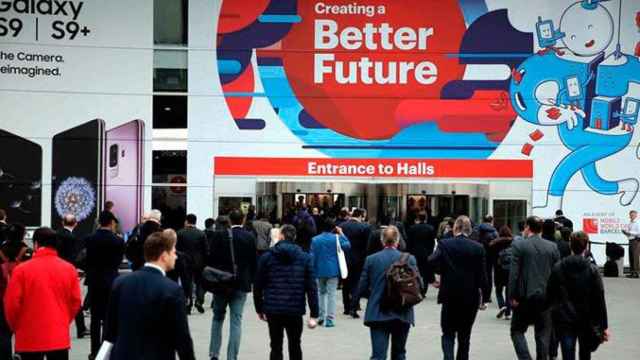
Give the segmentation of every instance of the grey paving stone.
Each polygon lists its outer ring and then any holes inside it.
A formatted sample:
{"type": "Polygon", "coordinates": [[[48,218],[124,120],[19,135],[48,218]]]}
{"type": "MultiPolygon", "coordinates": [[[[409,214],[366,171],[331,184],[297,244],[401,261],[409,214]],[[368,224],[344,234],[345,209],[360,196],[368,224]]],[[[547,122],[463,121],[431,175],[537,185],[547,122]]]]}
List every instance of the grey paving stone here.
{"type": "MultiPolygon", "coordinates": [[[[593,359],[634,360],[640,358],[640,280],[624,279],[605,279],[609,314],[609,321],[612,333],[612,340],[600,347],[599,351],[594,354],[593,359]]],[[[362,325],[362,319],[355,320],[342,315],[341,305],[338,306],[339,314],[335,328],[319,328],[312,330],[305,328],[303,335],[303,344],[304,358],[308,360],[361,360],[368,359],[370,354],[370,342],[368,329],[362,325]]],[[[515,356],[509,335],[509,321],[495,319],[497,309],[494,301],[487,311],[479,312],[471,339],[471,359],[514,360],[515,356]]],[[[441,359],[439,315],[440,309],[435,300],[436,292],[430,289],[426,301],[416,308],[416,326],[411,329],[408,341],[408,359],[441,359]]],[[[243,335],[239,359],[268,359],[269,339],[266,324],[258,319],[253,308],[253,303],[249,300],[245,308],[243,323],[243,335]]],[[[209,308],[205,314],[195,314],[188,317],[198,359],[208,359],[209,334],[212,314],[209,308]]],[[[86,360],[89,350],[89,338],[81,339],[74,339],[70,358],[74,360],[86,360]]],[[[224,330],[223,340],[225,344],[220,359],[226,359],[225,352],[228,328],[228,318],[224,330]]],[[[532,328],[527,334],[531,352],[535,351],[532,328]]]]}

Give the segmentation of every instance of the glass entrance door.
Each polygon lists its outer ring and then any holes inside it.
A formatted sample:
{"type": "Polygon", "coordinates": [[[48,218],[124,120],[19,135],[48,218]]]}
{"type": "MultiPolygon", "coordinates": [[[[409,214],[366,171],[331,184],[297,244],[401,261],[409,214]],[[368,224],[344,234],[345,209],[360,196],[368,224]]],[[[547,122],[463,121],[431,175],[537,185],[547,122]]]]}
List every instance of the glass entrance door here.
{"type": "Polygon", "coordinates": [[[493,200],[493,208],[494,224],[497,230],[503,225],[508,225],[515,234],[518,230],[518,222],[524,221],[527,215],[527,200],[493,200]]]}

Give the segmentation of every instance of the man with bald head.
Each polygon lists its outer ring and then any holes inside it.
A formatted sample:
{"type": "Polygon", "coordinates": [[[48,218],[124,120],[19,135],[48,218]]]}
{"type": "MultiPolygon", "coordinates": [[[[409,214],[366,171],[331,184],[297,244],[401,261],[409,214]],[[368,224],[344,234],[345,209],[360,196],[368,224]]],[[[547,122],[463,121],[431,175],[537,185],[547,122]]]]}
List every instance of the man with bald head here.
{"type": "MultiPolygon", "coordinates": [[[[74,231],[77,225],[76,217],[72,214],[65,214],[62,218],[61,226],[56,233],[57,239],[57,248],[58,256],[64,260],[76,266],[75,260],[82,249],[83,245],[79,239],[75,236],[74,231]]],[[[75,318],[76,329],[78,338],[82,338],[88,334],[84,319],[82,307],[75,318]]]]}

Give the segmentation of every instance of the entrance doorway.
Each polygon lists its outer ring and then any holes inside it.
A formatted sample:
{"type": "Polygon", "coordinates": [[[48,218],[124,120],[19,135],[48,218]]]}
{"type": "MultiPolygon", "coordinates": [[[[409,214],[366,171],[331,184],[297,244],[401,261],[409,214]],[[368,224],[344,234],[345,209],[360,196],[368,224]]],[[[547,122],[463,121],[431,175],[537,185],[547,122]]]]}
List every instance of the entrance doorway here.
{"type": "Polygon", "coordinates": [[[485,184],[406,183],[402,184],[341,182],[330,183],[320,182],[297,182],[257,181],[256,186],[257,213],[266,215],[271,222],[278,223],[299,206],[303,205],[309,208],[310,212],[317,211],[318,214],[328,214],[337,215],[343,207],[348,209],[363,208],[367,210],[369,221],[377,223],[392,221],[413,221],[418,212],[426,211],[432,222],[437,223],[447,216],[468,215],[477,223],[487,211],[489,186],[485,184]]]}

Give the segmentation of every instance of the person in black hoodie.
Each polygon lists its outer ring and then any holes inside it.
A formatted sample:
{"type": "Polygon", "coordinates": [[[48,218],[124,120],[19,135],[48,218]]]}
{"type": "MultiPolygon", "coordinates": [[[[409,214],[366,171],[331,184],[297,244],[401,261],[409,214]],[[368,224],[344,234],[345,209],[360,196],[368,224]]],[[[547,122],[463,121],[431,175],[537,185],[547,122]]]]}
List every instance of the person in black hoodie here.
{"type": "Polygon", "coordinates": [[[319,311],[317,287],[313,270],[313,265],[311,256],[295,243],[296,235],[296,229],[291,225],[285,225],[280,229],[279,240],[276,245],[262,255],[258,264],[253,292],[255,309],[260,319],[268,322],[271,348],[270,359],[282,359],[283,331],[287,332],[289,359],[294,360],[302,360],[301,338],[303,327],[303,316],[306,312],[305,297],[310,309],[310,317],[307,324],[311,328],[316,328],[319,311]]]}
{"type": "Polygon", "coordinates": [[[585,256],[589,239],[586,233],[579,231],[571,234],[571,245],[572,255],[558,262],[554,267],[548,282],[547,293],[548,299],[552,307],[552,315],[554,327],[561,344],[563,360],[575,360],[576,341],[580,343],[579,360],[591,360],[591,353],[602,341],[608,341],[610,334],[608,328],[607,310],[602,280],[597,267],[590,262],[585,256]]]}

